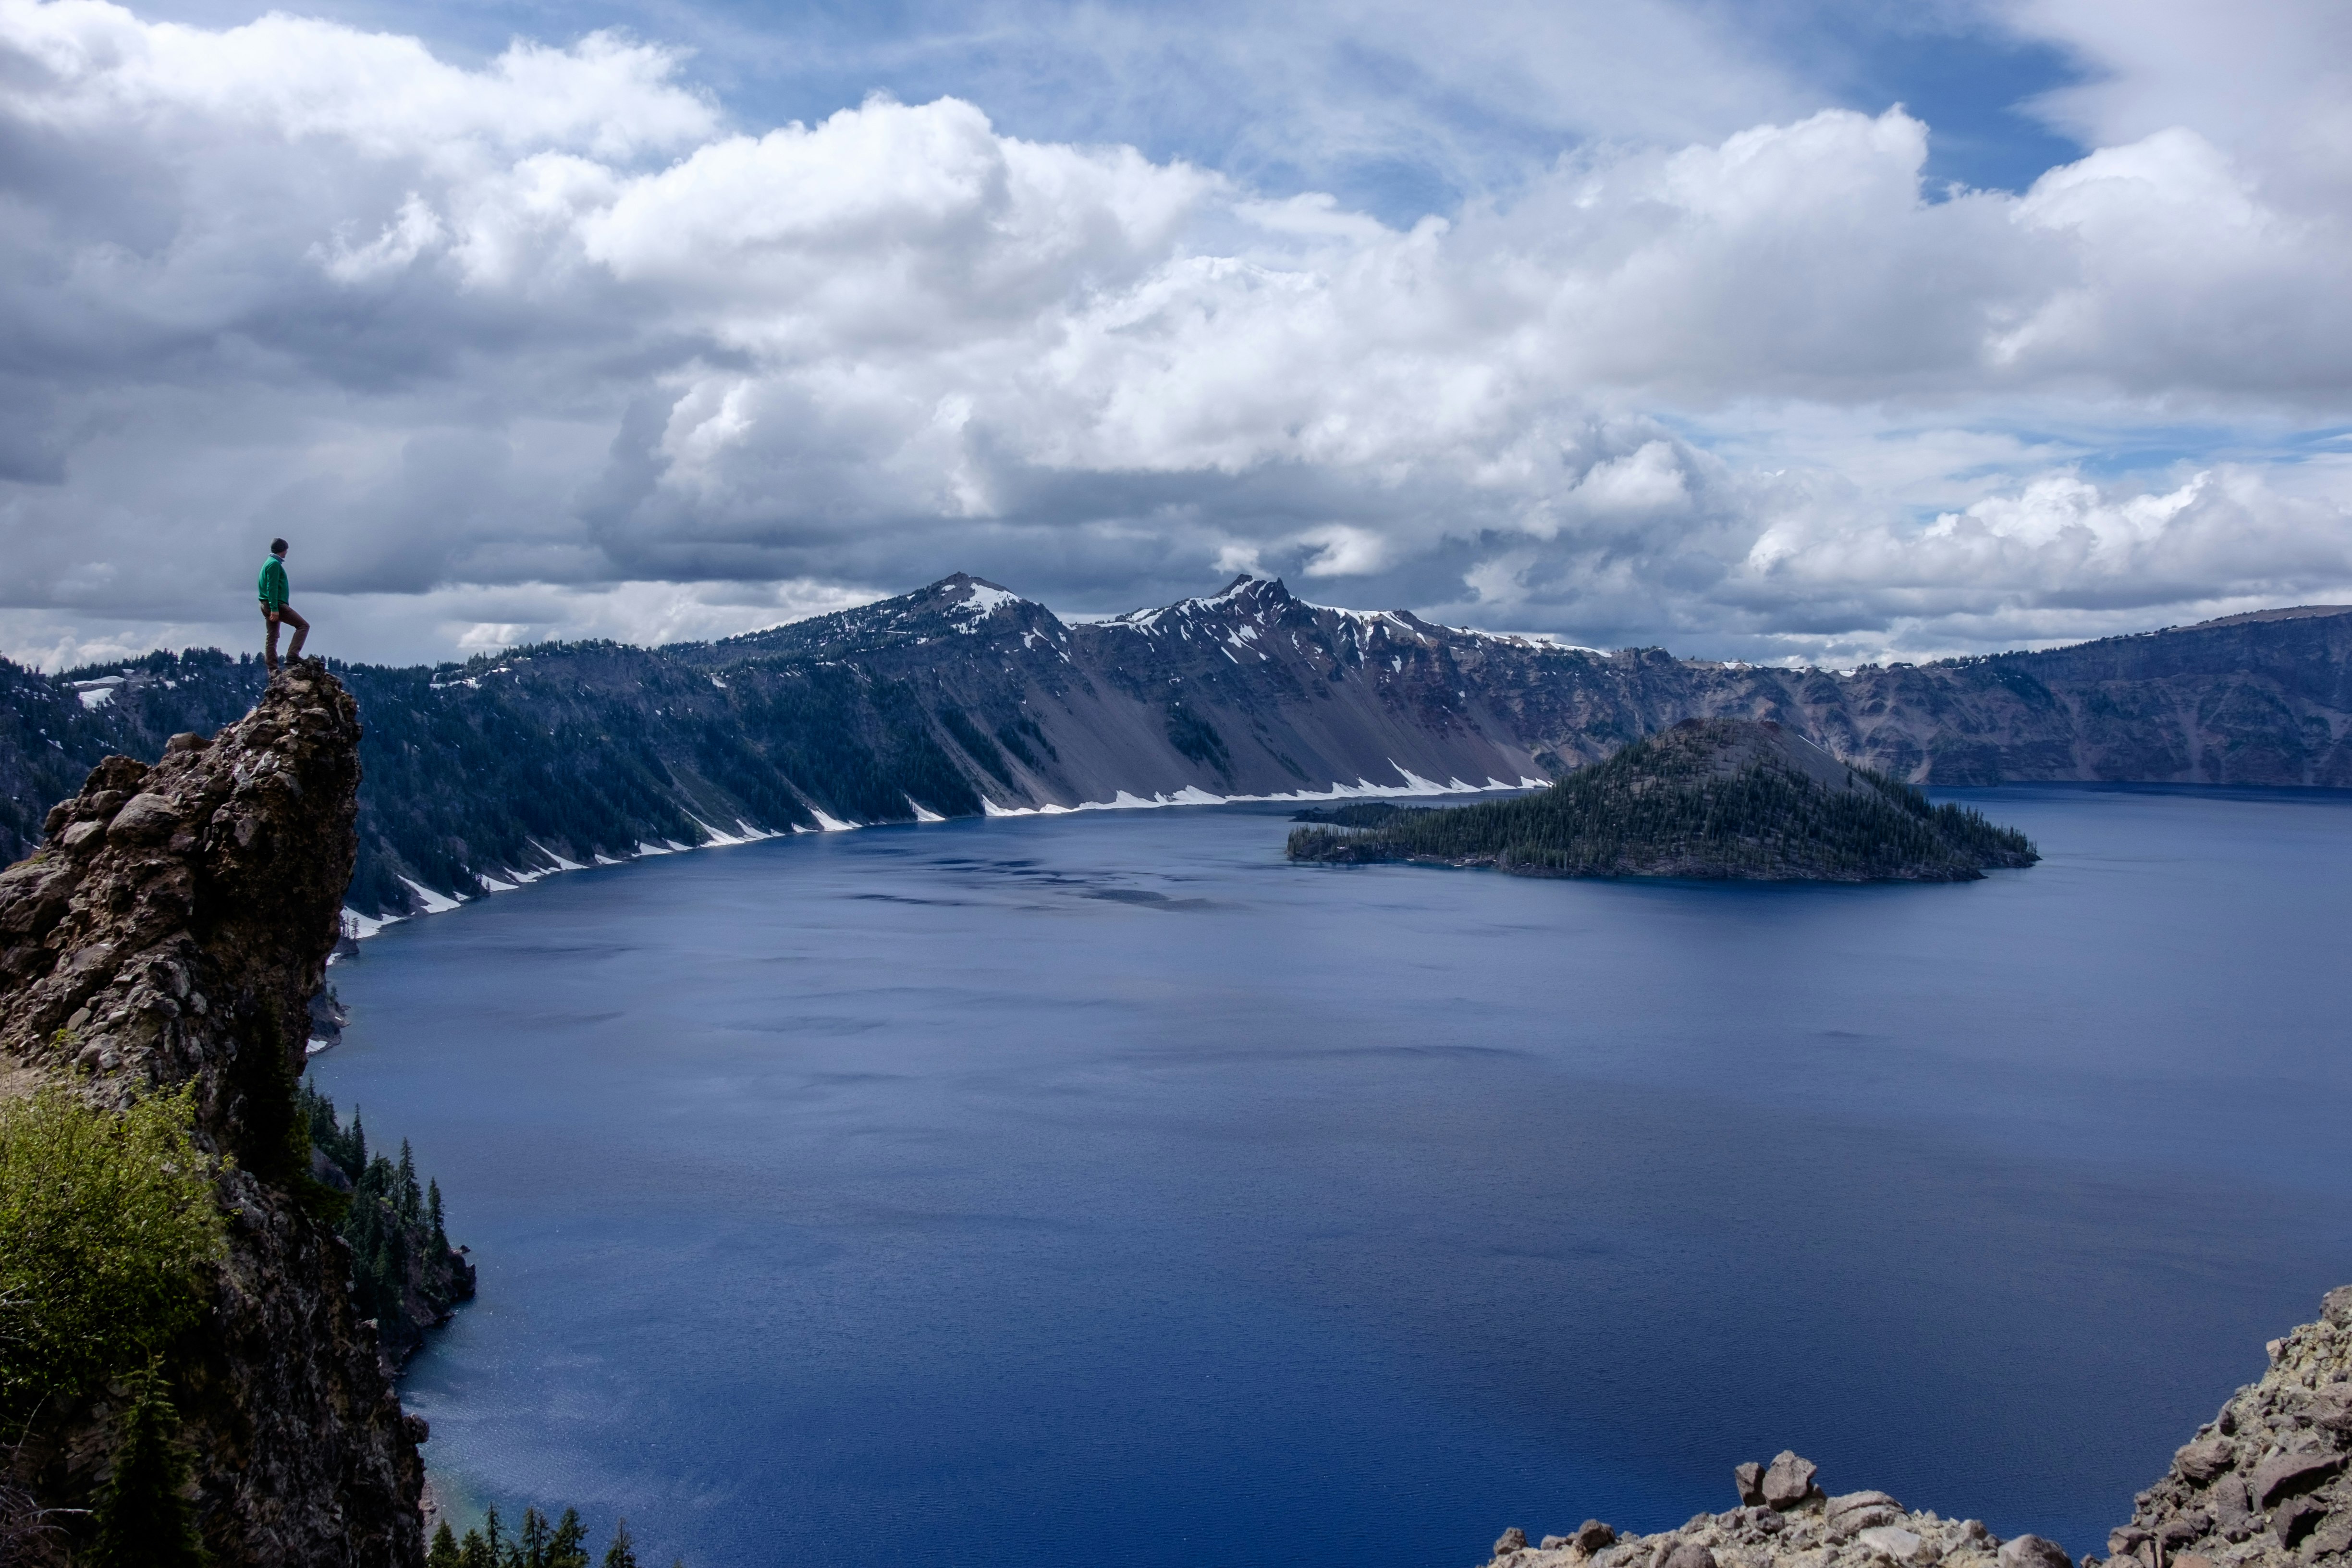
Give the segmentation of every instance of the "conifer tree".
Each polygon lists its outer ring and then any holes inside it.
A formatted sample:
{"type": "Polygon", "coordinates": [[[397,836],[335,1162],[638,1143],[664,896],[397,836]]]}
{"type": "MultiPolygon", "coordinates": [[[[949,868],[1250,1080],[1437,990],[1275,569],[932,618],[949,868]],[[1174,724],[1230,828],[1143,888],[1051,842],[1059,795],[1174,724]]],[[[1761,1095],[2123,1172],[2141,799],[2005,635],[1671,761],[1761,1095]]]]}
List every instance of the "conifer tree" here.
{"type": "Polygon", "coordinates": [[[613,1538],[602,1561],[601,1568],[639,1568],[638,1560],[634,1551],[634,1543],[625,1517],[617,1521],[613,1538]]]}
{"type": "Polygon", "coordinates": [[[355,1176],[366,1170],[368,1162],[365,1136],[359,1106],[355,1104],[349,1136],[352,1157],[352,1172],[355,1176]]]}
{"type": "Polygon", "coordinates": [[[549,1540],[544,1559],[545,1568],[593,1568],[586,1546],[586,1531],[575,1508],[567,1507],[549,1540]]]}
{"type": "Polygon", "coordinates": [[[520,1534],[520,1561],[524,1568],[547,1568],[547,1552],[550,1537],[550,1525],[546,1518],[534,1508],[527,1507],[520,1534]]]}
{"type": "Polygon", "coordinates": [[[96,1514],[97,1536],[88,1561],[98,1568],[198,1568],[205,1559],[184,1490],[189,1473],[187,1459],[173,1440],[179,1422],[157,1365],[130,1376],[126,1409],[112,1463],[112,1474],[100,1497],[96,1514]]]}
{"type": "Polygon", "coordinates": [[[459,1551],[458,1559],[459,1568],[500,1568],[488,1544],[479,1528],[467,1531],[459,1551]]]}
{"type": "Polygon", "coordinates": [[[443,1520],[433,1538],[426,1559],[426,1568],[464,1568],[464,1563],[457,1539],[447,1520],[443,1520]]]}
{"type": "Polygon", "coordinates": [[[429,1182],[427,1191],[427,1212],[434,1243],[437,1247],[447,1250],[447,1241],[445,1229],[442,1196],[436,1179],[429,1182]]]}
{"type": "Polygon", "coordinates": [[[422,1216],[422,1202],[414,1159],[409,1141],[403,1138],[397,1170],[396,1201],[401,1217],[411,1224],[416,1223],[422,1216]]]}

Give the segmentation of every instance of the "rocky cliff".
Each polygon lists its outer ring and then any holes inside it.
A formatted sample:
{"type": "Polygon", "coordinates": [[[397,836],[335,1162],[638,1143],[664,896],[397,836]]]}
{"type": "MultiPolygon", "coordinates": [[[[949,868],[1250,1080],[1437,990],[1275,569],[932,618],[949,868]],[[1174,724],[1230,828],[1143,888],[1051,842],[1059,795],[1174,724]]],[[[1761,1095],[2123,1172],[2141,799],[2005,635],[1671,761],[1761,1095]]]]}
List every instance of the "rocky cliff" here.
{"type": "MultiPolygon", "coordinates": [[[[2168,1474],[2138,1498],[2135,1516],[2105,1542],[2107,1568],[2346,1568],[2352,1561],[2352,1286],[2328,1294],[2320,1319],[2271,1343],[2271,1367],[2258,1383],[2241,1389],[2175,1458],[2168,1474]]],[[[1731,1475],[1740,1505],[1654,1535],[1621,1534],[1598,1520],[1530,1545],[1523,1528],[1511,1528],[1496,1542],[1489,1568],[2072,1568],[2066,1549],[2030,1533],[2004,1542],[1978,1521],[1954,1521],[1911,1510],[1880,1490],[1826,1493],[1811,1463],[1785,1451],[1769,1464],[1740,1464],[1731,1475]]],[[[2100,1568],[2100,1556],[2086,1552],[2082,1568],[2100,1568]]]]}
{"type": "MultiPolygon", "coordinates": [[[[62,1080],[100,1103],[121,1103],[157,1088],[194,1085],[199,1142],[234,1160],[219,1194],[232,1218],[229,1253],[214,1283],[209,1319],[174,1362],[174,1398],[196,1457],[199,1527],[217,1563],[369,1568],[422,1562],[420,1421],[404,1416],[378,1357],[377,1335],[350,1305],[351,1251],[303,1203],[310,1152],[294,1099],[308,1031],[307,1001],[319,988],[353,860],[361,730],[356,702],[321,666],[309,661],[271,680],[254,710],[212,737],[175,735],[157,765],[110,756],[74,796],[47,813],[37,853],[0,875],[0,1044],[12,1089],[62,1080]]],[[[38,1497],[68,1505],[89,1498],[107,1460],[104,1399],[47,1409],[25,1444],[21,1465],[38,1497]]]]}
{"type": "MultiPolygon", "coordinates": [[[[1303,602],[1274,580],[1241,577],[1218,593],[1097,623],[1071,623],[1000,586],[960,574],[895,599],[728,641],[649,649],[609,644],[551,645],[435,669],[342,668],[371,716],[352,905],[362,915],[404,911],[560,865],[743,834],[1105,803],[1497,784],[1551,778],[1691,717],[1773,721],[1838,756],[1916,785],[2080,780],[2352,787],[2352,610],[2317,605],[2037,652],[1836,672],[1680,660],[1657,648],[1601,652],[1303,602]]],[[[262,681],[257,663],[193,650],[60,681],[0,665],[0,858],[16,853],[60,781],[110,750],[152,754],[170,732],[215,727],[245,710],[262,681]]]]}

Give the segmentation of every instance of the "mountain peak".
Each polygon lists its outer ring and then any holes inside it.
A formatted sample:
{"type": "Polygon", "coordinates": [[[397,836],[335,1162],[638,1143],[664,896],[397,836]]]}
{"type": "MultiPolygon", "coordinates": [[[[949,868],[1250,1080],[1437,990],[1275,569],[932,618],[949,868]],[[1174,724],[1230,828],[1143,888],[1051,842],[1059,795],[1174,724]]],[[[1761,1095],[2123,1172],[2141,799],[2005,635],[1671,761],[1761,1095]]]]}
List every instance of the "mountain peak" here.
{"type": "Polygon", "coordinates": [[[1215,595],[1210,596],[1211,602],[1236,597],[1255,597],[1285,602],[1292,598],[1281,578],[1252,572],[1244,572],[1238,574],[1215,595]]]}

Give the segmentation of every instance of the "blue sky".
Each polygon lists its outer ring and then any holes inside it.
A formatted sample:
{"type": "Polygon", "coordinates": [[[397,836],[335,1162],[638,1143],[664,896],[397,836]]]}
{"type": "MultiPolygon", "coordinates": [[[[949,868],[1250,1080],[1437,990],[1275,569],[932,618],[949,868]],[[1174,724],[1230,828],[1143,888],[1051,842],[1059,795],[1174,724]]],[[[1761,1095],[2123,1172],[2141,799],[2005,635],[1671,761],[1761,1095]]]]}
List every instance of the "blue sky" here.
{"type": "Polygon", "coordinates": [[[418,5],[0,0],[0,326],[1,653],[50,666],[166,643],[238,640],[254,542],[296,536],[299,578],[355,657],[438,658],[543,636],[695,637],[737,631],[973,569],[1071,612],[1118,611],[1265,570],[1327,603],[1409,606],[1450,621],[1726,657],[1839,663],[2047,642],[2352,593],[2352,300],[2339,266],[2352,215],[2352,14],[2290,0],[2221,9],[2177,0],[1400,5],[418,5]]]}
{"type": "MultiPolygon", "coordinates": [[[[1350,104],[1406,105],[1427,135],[1399,135],[1397,147],[1317,147],[1310,157],[1272,130],[1303,107],[1280,103],[1279,82],[1264,94],[1236,94],[1208,38],[1249,31],[1264,7],[1243,5],[572,4],[399,5],[339,2],[297,8],[366,29],[417,33],[450,59],[487,62],[519,37],[563,43],[608,28],[693,50],[693,75],[746,127],[820,119],[878,91],[913,103],[951,94],[981,104],[1003,132],[1030,139],[1131,143],[1156,159],[1183,159],[1235,174],[1274,194],[1320,189],[1396,224],[1452,210],[1472,195],[1509,190],[1518,174],[1607,129],[1567,105],[1514,112],[1420,68],[1372,29],[1315,28],[1318,65],[1335,79],[1318,89],[1350,104]]],[[[2035,99],[2085,78],[2085,64],[2054,43],[2021,35],[1983,14],[1944,5],[1759,3],[1706,8],[1726,52],[1753,60],[1807,108],[1837,106],[1874,113],[1900,102],[1934,127],[1929,181],[2015,190],[2087,149],[2033,112],[2035,99]]],[[[205,1],[149,6],[144,14],[215,26],[250,21],[263,7],[205,1]]],[[[1717,117],[1719,133],[1744,125],[1735,100],[1717,117]]]]}

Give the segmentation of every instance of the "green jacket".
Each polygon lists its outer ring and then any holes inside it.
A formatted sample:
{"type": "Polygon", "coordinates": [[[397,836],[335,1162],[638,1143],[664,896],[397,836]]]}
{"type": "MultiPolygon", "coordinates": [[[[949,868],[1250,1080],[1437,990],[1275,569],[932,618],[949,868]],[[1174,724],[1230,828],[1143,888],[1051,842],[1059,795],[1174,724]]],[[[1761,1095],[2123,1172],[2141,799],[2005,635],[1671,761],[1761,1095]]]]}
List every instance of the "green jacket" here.
{"type": "Polygon", "coordinates": [[[288,604],[289,596],[288,580],[283,563],[278,557],[272,555],[266,560],[260,571],[258,581],[258,595],[261,605],[267,609],[281,609],[288,604]]]}

